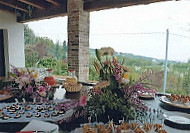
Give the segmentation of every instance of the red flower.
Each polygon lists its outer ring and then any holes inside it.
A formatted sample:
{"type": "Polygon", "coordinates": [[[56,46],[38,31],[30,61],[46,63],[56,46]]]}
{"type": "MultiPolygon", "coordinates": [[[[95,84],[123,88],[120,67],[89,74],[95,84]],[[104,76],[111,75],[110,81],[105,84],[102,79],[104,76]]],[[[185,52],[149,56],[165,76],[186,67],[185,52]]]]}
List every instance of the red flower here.
{"type": "Polygon", "coordinates": [[[85,106],[87,103],[87,97],[88,96],[84,95],[80,98],[79,105],[81,106],[85,106]]]}

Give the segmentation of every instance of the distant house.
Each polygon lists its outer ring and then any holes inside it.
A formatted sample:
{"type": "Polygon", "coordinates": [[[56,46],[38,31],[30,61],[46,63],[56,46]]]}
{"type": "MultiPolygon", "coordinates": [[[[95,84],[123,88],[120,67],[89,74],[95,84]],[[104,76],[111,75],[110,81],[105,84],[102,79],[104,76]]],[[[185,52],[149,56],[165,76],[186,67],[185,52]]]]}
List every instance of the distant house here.
{"type": "Polygon", "coordinates": [[[2,76],[6,76],[9,68],[9,65],[13,65],[17,67],[25,67],[25,63],[24,44],[24,26],[22,23],[18,23],[16,20],[16,15],[5,12],[0,10],[0,77],[2,76]]]}

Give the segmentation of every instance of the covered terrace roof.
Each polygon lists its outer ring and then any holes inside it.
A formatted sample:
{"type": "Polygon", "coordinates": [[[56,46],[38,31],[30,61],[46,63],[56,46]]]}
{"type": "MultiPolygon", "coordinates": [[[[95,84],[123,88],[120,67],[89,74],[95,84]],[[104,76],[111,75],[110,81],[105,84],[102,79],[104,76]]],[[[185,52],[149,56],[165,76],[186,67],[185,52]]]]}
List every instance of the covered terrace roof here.
{"type": "MultiPolygon", "coordinates": [[[[16,14],[18,23],[19,22],[25,22],[30,21],[37,20],[54,17],[59,16],[66,16],[67,14],[67,1],[69,0],[0,0],[0,10],[1,10],[12,13],[12,14],[16,14]]],[[[83,7],[85,11],[95,11],[107,9],[112,8],[116,8],[130,6],[134,5],[147,4],[164,1],[172,1],[170,0],[82,0],[84,1],[83,5],[84,3],[83,7]]],[[[78,0],[74,0],[72,1],[76,1],[78,0]]]]}

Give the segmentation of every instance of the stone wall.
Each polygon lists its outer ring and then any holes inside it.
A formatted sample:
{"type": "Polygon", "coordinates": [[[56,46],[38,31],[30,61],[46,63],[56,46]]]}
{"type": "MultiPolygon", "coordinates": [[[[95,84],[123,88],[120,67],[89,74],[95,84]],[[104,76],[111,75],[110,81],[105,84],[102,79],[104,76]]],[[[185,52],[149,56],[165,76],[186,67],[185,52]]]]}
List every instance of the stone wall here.
{"type": "Polygon", "coordinates": [[[89,12],[84,11],[83,8],[83,1],[81,0],[69,0],[67,4],[68,18],[68,67],[76,70],[76,74],[80,82],[81,81],[86,81],[88,80],[89,72],[89,12]]]}

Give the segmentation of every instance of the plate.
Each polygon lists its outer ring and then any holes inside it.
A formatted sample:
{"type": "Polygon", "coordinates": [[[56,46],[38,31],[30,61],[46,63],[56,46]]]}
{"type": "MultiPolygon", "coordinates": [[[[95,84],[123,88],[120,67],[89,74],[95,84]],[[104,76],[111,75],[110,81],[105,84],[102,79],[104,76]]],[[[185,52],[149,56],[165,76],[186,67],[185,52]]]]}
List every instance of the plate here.
{"type": "Polygon", "coordinates": [[[170,116],[167,118],[166,119],[164,123],[169,126],[174,128],[186,130],[190,130],[190,119],[186,118],[187,117],[177,116],[170,116]]]}
{"type": "Polygon", "coordinates": [[[139,97],[139,98],[146,99],[154,99],[155,98],[155,94],[151,93],[142,93],[139,97]]]}
{"type": "Polygon", "coordinates": [[[3,93],[0,89],[0,101],[2,101],[8,99],[12,97],[12,95],[8,93],[9,92],[5,90],[3,93]]]}
{"type": "Polygon", "coordinates": [[[190,104],[184,104],[171,102],[170,100],[165,97],[167,96],[161,96],[160,99],[161,102],[168,105],[179,108],[188,109],[190,109],[190,104]]]}

